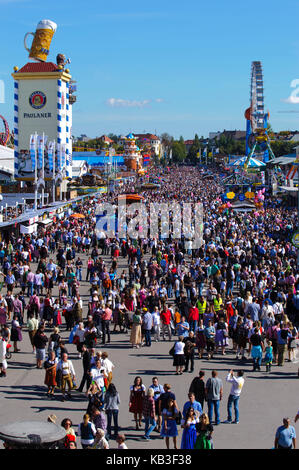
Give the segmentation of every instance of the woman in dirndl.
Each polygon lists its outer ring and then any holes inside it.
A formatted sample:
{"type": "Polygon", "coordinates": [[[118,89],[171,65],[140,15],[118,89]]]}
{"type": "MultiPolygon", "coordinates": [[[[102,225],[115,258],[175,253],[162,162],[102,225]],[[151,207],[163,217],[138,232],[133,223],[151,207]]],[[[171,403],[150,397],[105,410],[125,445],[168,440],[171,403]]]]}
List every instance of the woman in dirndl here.
{"type": "Polygon", "coordinates": [[[178,433],[176,420],[179,415],[179,410],[175,406],[175,401],[173,398],[169,398],[167,404],[166,408],[162,409],[162,426],[160,436],[165,439],[167,449],[169,449],[169,441],[170,437],[173,439],[174,449],[177,449],[177,439],[178,433]]]}
{"type": "Polygon", "coordinates": [[[18,320],[18,316],[16,315],[15,314],[12,321],[11,330],[11,341],[15,342],[14,343],[14,352],[16,353],[20,351],[21,350],[17,348],[17,343],[21,341],[22,341],[22,336],[21,327],[18,320]]]}
{"type": "Polygon", "coordinates": [[[136,431],[142,426],[141,419],[142,421],[143,403],[145,395],[146,387],[143,385],[141,377],[137,376],[134,381],[134,385],[130,387],[129,408],[129,412],[133,413],[136,425],[136,431]],[[139,417],[139,422],[137,421],[139,417]]]}
{"type": "Polygon", "coordinates": [[[142,333],[141,328],[142,320],[140,312],[137,310],[133,317],[132,321],[133,321],[131,333],[130,338],[130,344],[131,342],[133,349],[134,347],[139,348],[142,341],[142,333]]]}
{"type": "Polygon", "coordinates": [[[57,386],[56,377],[56,367],[58,362],[58,358],[56,356],[55,351],[50,351],[49,356],[47,361],[45,361],[44,366],[46,370],[46,374],[44,383],[48,386],[47,396],[52,399],[54,396],[55,387],[57,386]]]}
{"type": "Polygon", "coordinates": [[[199,321],[199,323],[196,332],[196,345],[198,349],[199,358],[201,359],[203,355],[204,350],[206,346],[206,339],[204,331],[205,329],[203,321],[203,319],[202,317],[199,321]]]}
{"type": "Polygon", "coordinates": [[[0,326],[1,326],[6,324],[7,314],[7,309],[4,305],[4,303],[2,299],[1,298],[0,305],[0,326]]]}
{"type": "Polygon", "coordinates": [[[196,441],[197,436],[196,429],[196,424],[199,423],[199,418],[197,415],[196,411],[191,407],[187,410],[186,418],[182,420],[181,424],[184,430],[183,432],[181,444],[181,449],[193,449],[196,441]]]}
{"type": "Polygon", "coordinates": [[[225,355],[225,349],[228,345],[228,324],[224,321],[224,317],[220,317],[218,322],[215,324],[216,336],[215,334],[216,351],[214,352],[218,353],[218,348],[221,347],[222,351],[222,355],[225,355]]]}

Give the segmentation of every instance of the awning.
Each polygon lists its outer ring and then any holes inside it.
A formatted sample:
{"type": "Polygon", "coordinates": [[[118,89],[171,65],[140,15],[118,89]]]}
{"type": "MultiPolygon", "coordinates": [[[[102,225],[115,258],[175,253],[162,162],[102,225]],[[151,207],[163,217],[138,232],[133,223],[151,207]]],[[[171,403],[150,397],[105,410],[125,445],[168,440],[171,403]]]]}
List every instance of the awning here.
{"type": "Polygon", "coordinates": [[[37,231],[37,225],[35,222],[34,224],[27,226],[20,224],[20,233],[25,234],[29,234],[38,232],[37,231]]]}
{"type": "Polygon", "coordinates": [[[53,220],[48,218],[46,219],[45,219],[41,221],[39,221],[39,223],[44,225],[48,225],[54,222],[53,221],[53,220]]]}

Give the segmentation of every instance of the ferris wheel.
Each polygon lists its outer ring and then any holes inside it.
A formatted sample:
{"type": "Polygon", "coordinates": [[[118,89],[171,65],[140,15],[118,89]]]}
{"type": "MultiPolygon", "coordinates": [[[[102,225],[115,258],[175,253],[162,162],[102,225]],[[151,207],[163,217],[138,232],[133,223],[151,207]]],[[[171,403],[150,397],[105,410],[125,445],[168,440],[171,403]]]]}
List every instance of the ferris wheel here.
{"type": "Polygon", "coordinates": [[[2,120],[2,126],[3,130],[2,131],[0,126],[0,144],[0,145],[5,146],[6,146],[8,142],[10,137],[10,133],[8,124],[6,120],[3,116],[0,115],[0,125],[2,120]]]}
{"type": "Polygon", "coordinates": [[[253,132],[256,132],[257,129],[264,129],[264,98],[263,94],[264,90],[263,85],[263,74],[261,62],[254,61],[256,62],[252,62],[251,71],[251,86],[250,91],[251,113],[251,124],[253,132]]]}
{"type": "Polygon", "coordinates": [[[271,148],[267,131],[269,113],[265,113],[264,104],[264,96],[263,73],[262,65],[260,61],[253,61],[251,65],[250,99],[250,107],[246,109],[245,116],[247,124],[246,131],[246,157],[245,168],[246,168],[251,157],[253,157],[256,151],[256,156],[262,156],[264,163],[275,157],[271,148]]]}

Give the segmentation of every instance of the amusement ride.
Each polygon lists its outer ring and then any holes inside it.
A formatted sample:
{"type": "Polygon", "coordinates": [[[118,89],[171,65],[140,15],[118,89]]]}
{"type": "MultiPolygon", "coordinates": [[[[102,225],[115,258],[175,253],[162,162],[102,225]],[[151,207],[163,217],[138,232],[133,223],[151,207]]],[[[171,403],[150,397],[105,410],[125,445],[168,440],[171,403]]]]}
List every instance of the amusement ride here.
{"type": "Polygon", "coordinates": [[[251,72],[250,101],[250,107],[246,109],[245,113],[246,123],[246,149],[245,153],[246,157],[244,165],[244,169],[246,170],[250,161],[254,156],[261,157],[263,162],[266,163],[274,159],[275,157],[271,147],[267,129],[268,126],[269,112],[265,113],[264,108],[264,95],[263,76],[262,65],[260,61],[252,61],[251,72]]]}
{"type": "Polygon", "coordinates": [[[2,127],[2,132],[0,127],[0,145],[5,146],[9,143],[10,139],[10,133],[8,124],[5,118],[1,115],[0,116],[0,123],[2,123],[2,127]]]}

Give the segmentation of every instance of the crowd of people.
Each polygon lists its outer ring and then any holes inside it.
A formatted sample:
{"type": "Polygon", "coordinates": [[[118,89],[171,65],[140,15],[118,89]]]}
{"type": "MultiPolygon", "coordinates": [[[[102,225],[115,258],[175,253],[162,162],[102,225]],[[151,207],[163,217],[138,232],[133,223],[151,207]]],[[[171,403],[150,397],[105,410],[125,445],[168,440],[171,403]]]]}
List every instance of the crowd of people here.
{"type": "MultiPolygon", "coordinates": [[[[209,361],[233,351],[239,369],[236,373],[230,372],[226,378],[232,388],[227,406],[227,423],[232,422],[232,405],[235,411],[235,424],[239,422],[239,400],[244,381],[244,365],[251,361],[253,372],[259,372],[264,362],[266,372],[271,373],[273,364],[283,368],[285,361],[294,361],[296,354],[299,319],[299,281],[296,250],[289,239],[297,224],[297,211],[282,206],[277,199],[266,193],[263,207],[254,212],[244,213],[222,208],[225,189],[222,184],[222,173],[215,169],[213,177],[206,179],[196,167],[173,167],[163,171],[161,188],[139,192],[147,209],[153,203],[203,203],[203,245],[195,250],[187,239],[152,237],[148,233],[136,240],[126,238],[98,236],[96,210],[98,202],[115,201],[116,194],[134,191],[136,182],[75,207],[82,218],[66,217],[32,235],[22,235],[0,242],[0,261],[3,280],[0,299],[1,349],[1,377],[7,376],[7,344],[13,342],[13,353],[18,353],[22,347],[24,331],[28,333],[37,368],[45,368],[45,382],[48,398],[53,399],[58,388],[63,401],[72,399],[72,390],[86,391],[88,402],[87,411],[77,431],[83,447],[108,448],[114,426],[114,437],[124,446],[125,436],[119,432],[118,417],[120,398],[124,391],[118,392],[112,380],[114,365],[108,358],[109,352],[97,350],[99,344],[113,346],[112,333],[127,333],[128,344],[133,348],[151,348],[153,343],[176,339],[170,351],[176,376],[194,372],[195,361],[209,361]],[[77,358],[82,360],[84,373],[79,386],[67,343],[76,344],[77,358]],[[82,300],[82,288],[88,282],[90,296],[88,301],[82,300]],[[68,342],[60,336],[62,328],[70,334],[68,342]],[[125,269],[119,267],[125,262],[125,269]]],[[[138,376],[130,390],[130,411],[134,416],[137,431],[145,423],[144,437],[147,441],[155,428],[165,440],[168,449],[170,436],[177,449],[178,425],[183,429],[181,448],[213,448],[213,425],[219,425],[219,403],[222,392],[216,370],[205,385],[202,376],[198,378],[201,394],[191,386],[189,403],[197,403],[180,413],[174,394],[154,382],[147,390],[138,376]],[[207,414],[202,411],[205,400],[208,406],[207,414]]],[[[135,216],[128,210],[126,224],[135,216]]],[[[170,226],[174,221],[174,214],[169,210],[170,226]]],[[[152,170],[153,177],[159,170],[152,170]]]]}

